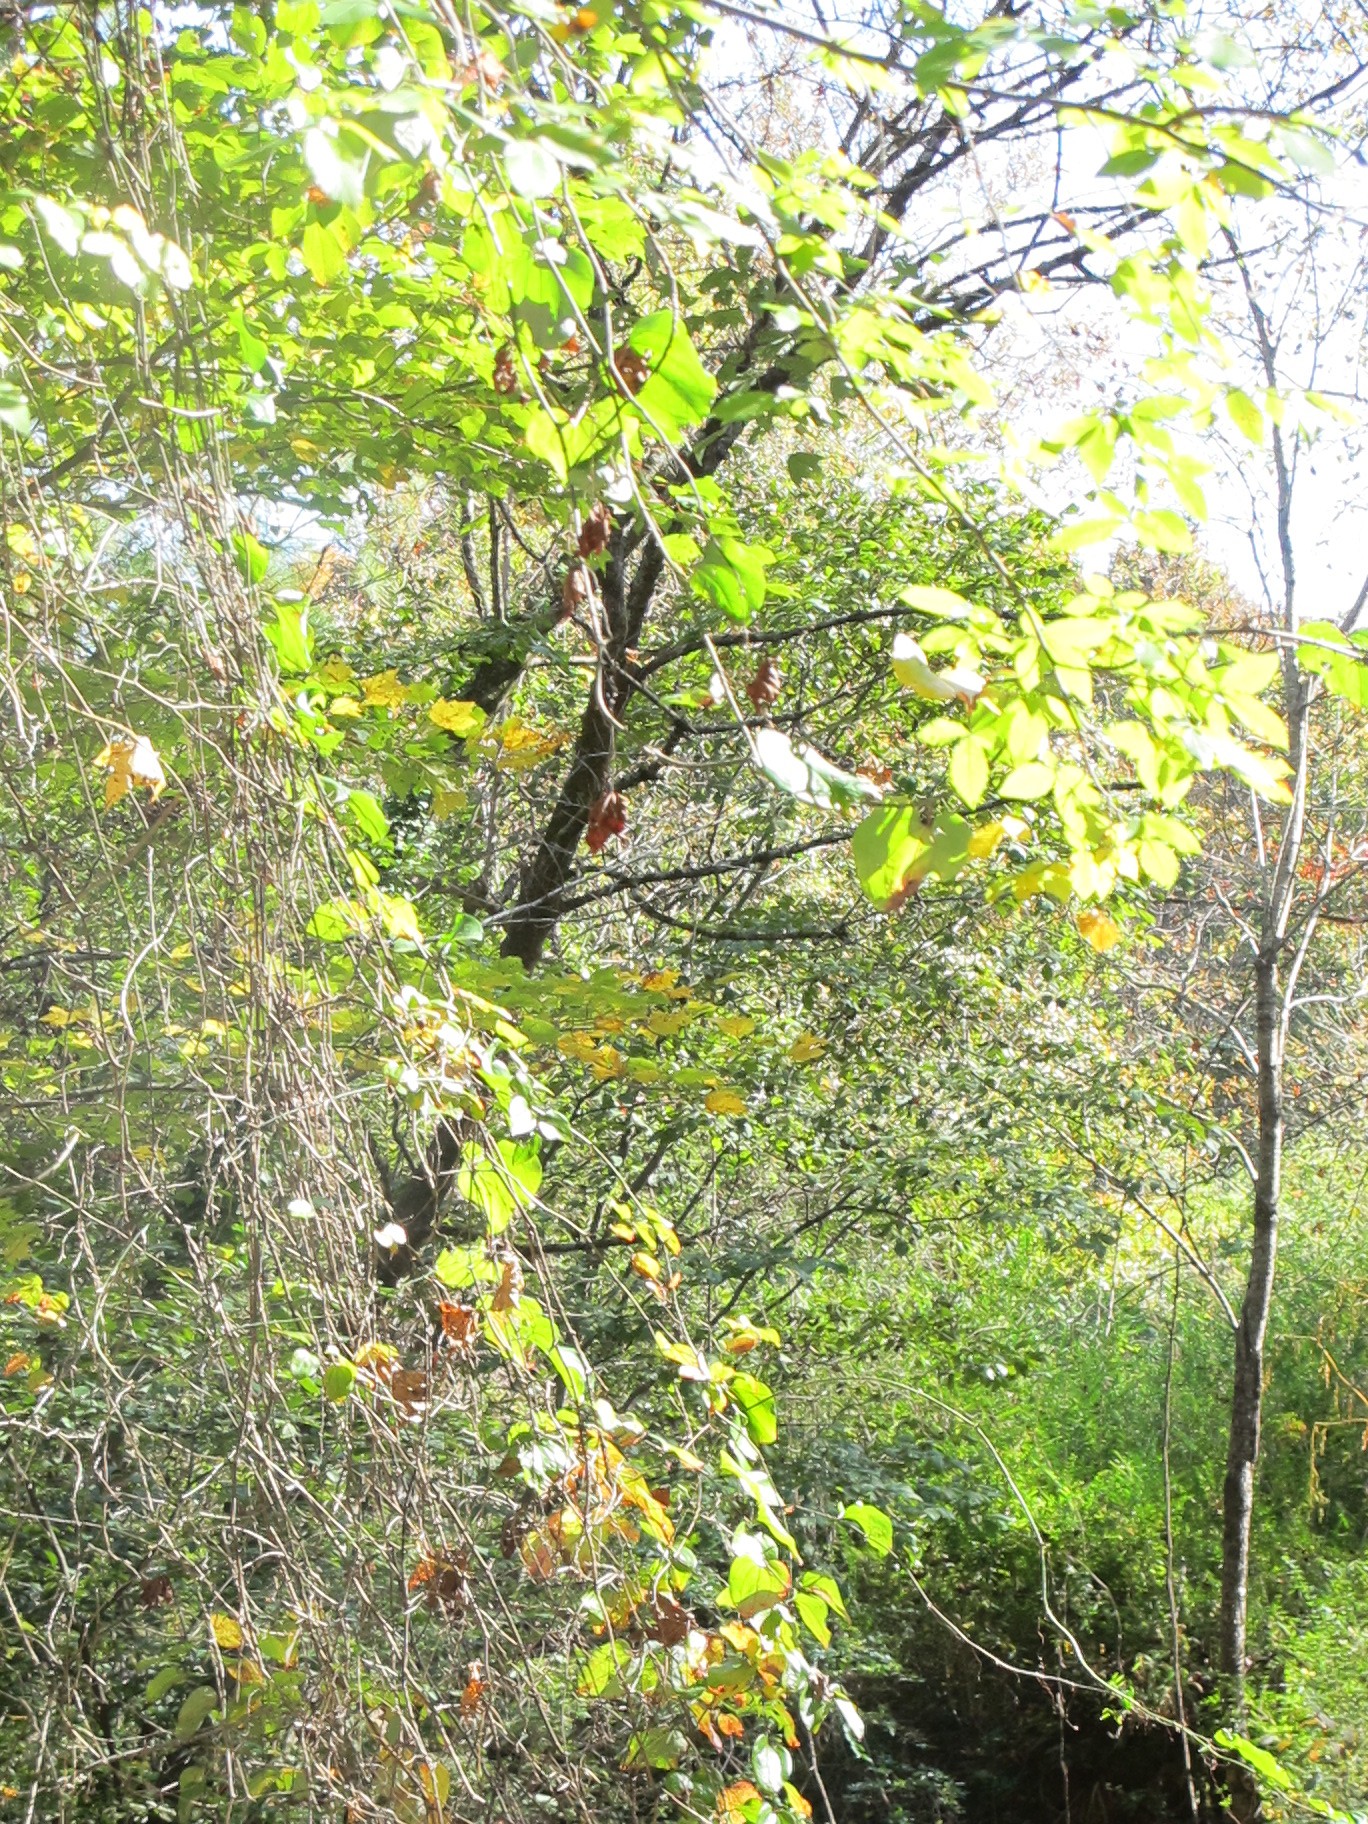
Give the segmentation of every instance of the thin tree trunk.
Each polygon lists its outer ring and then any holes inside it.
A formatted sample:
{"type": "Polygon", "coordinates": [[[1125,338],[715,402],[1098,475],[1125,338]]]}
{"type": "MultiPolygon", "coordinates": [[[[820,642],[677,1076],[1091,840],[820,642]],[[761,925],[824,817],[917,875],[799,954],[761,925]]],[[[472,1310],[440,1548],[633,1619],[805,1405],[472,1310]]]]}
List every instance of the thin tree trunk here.
{"type": "Polygon", "coordinates": [[[1276,940],[1258,956],[1255,967],[1258,1085],[1258,1147],[1250,1269],[1236,1337],[1231,1414],[1225,1484],[1220,1631],[1221,1666],[1234,1714],[1243,1711],[1247,1647],[1247,1600],[1255,1475],[1260,1443],[1265,1345],[1276,1271],[1284,1126],[1282,1099],[1283,1008],[1276,940]]]}

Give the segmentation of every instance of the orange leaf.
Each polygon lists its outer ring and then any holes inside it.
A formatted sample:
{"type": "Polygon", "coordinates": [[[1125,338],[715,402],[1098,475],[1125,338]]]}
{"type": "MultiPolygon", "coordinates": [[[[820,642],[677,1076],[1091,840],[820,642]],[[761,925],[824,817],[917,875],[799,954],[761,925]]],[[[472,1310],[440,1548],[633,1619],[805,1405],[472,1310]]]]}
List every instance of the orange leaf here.
{"type": "Polygon", "coordinates": [[[1120,941],[1123,934],[1119,925],[1101,907],[1089,907],[1078,914],[1077,927],[1086,942],[1098,953],[1106,953],[1120,941]]]}
{"type": "Polygon", "coordinates": [[[473,1343],[478,1330],[478,1316],[473,1307],[442,1301],[437,1308],[444,1337],[453,1344],[464,1347],[473,1343]]]}
{"type": "Polygon", "coordinates": [[[741,1780],[725,1788],[718,1796],[716,1808],[719,1812],[738,1810],[747,1803],[758,1800],[761,1796],[754,1784],[747,1780],[741,1780]]]}
{"type": "Polygon", "coordinates": [[[500,1284],[494,1294],[491,1304],[491,1310],[496,1313],[507,1311],[515,1307],[519,1300],[522,1284],[522,1271],[516,1260],[508,1260],[504,1263],[500,1284]]]}
{"type": "Polygon", "coordinates": [[[462,1716],[469,1718],[478,1712],[486,1686],[482,1667],[476,1662],[469,1662],[467,1681],[461,1695],[460,1706],[462,1716]]]}

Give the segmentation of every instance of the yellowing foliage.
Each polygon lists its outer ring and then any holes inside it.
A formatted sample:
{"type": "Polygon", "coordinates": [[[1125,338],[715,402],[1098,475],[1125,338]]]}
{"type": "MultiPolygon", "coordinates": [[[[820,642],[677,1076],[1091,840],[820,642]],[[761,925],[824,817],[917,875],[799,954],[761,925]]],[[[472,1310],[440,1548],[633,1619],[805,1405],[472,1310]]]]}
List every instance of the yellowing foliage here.
{"type": "Polygon", "coordinates": [[[118,803],[135,787],[148,789],[151,801],[155,802],[165,788],[166,776],[156,749],[144,735],[112,739],[96,756],[94,765],[106,771],[104,805],[107,810],[118,803]]]}

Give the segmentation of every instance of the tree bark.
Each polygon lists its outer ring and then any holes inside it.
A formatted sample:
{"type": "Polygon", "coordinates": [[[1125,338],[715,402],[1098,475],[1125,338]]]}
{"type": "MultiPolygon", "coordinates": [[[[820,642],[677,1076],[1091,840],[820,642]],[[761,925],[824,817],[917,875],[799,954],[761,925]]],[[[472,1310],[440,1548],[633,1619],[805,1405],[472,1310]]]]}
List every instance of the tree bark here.
{"type": "Polygon", "coordinates": [[[1250,1268],[1236,1335],[1232,1399],[1224,1497],[1220,1640],[1221,1667],[1234,1715],[1243,1711],[1247,1650],[1247,1599],[1255,1476],[1260,1444],[1265,1346],[1275,1278],[1279,1227],[1283,1136],[1283,1008],[1276,941],[1261,952],[1255,964],[1258,1089],[1258,1141],[1250,1268]]]}

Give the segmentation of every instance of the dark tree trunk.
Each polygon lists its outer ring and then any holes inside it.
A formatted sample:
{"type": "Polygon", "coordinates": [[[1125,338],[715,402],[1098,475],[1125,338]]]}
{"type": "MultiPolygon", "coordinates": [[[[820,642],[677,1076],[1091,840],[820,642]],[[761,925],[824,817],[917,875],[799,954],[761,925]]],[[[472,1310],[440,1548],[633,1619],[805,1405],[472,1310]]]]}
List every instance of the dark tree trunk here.
{"type": "Polygon", "coordinates": [[[1283,1012],[1276,942],[1259,955],[1255,968],[1258,1086],[1258,1150],[1249,1274],[1236,1335],[1231,1415],[1224,1493],[1220,1648],[1221,1666],[1234,1714],[1242,1711],[1247,1652],[1247,1598],[1255,1475],[1260,1443],[1265,1347],[1276,1269],[1283,1137],[1282,1077],[1283,1012]]]}

